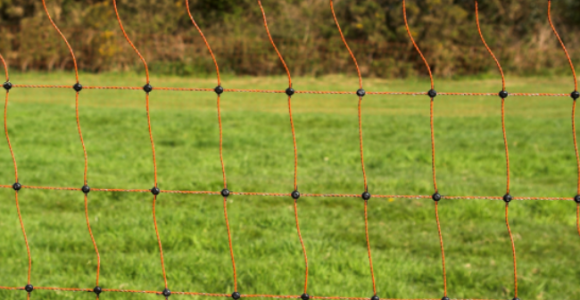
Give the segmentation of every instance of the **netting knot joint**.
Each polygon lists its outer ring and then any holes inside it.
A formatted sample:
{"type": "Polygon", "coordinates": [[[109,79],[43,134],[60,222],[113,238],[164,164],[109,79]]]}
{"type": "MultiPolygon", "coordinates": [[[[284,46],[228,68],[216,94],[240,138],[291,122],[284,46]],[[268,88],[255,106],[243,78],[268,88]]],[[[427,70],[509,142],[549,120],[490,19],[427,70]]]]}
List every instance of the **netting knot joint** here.
{"type": "Polygon", "coordinates": [[[442,195],[437,192],[432,195],[432,199],[437,202],[441,200],[443,197],[442,195]]]}
{"type": "Polygon", "coordinates": [[[241,297],[240,293],[236,291],[235,293],[234,291],[231,295],[231,297],[235,300],[237,300],[241,298],[241,297]]]}
{"type": "Polygon", "coordinates": [[[374,295],[369,299],[372,300],[379,300],[380,299],[378,295],[374,294],[376,295],[374,295]]]}
{"type": "Polygon", "coordinates": [[[430,98],[434,98],[438,95],[437,94],[436,90],[432,89],[430,89],[427,93],[427,94],[430,98]]]}
{"type": "Polygon", "coordinates": [[[18,182],[17,182],[13,184],[12,187],[15,191],[19,191],[22,187],[22,185],[18,182]]]}
{"type": "Polygon", "coordinates": [[[160,192],[160,189],[156,186],[151,189],[151,193],[156,196],[160,194],[161,190],[160,192]]]}
{"type": "Polygon", "coordinates": [[[294,190],[291,194],[291,197],[296,200],[298,200],[299,199],[301,195],[299,191],[298,190],[294,190]]]}
{"type": "Polygon", "coordinates": [[[450,298],[446,296],[445,296],[440,300],[450,300],[450,298]]]}
{"type": "Polygon", "coordinates": [[[100,295],[101,291],[102,293],[102,288],[98,286],[96,286],[93,290],[93,291],[97,296],[100,295]]]}
{"type": "Polygon", "coordinates": [[[83,86],[79,83],[77,81],[77,83],[73,85],[73,89],[77,92],[80,92],[83,88],[83,86]]]}
{"type": "Polygon", "coordinates": [[[26,292],[31,293],[34,289],[33,285],[29,284],[28,284],[24,287],[25,291],[28,291],[26,292]]]}
{"type": "Polygon", "coordinates": [[[83,193],[88,194],[90,191],[90,187],[88,185],[84,185],[81,189],[83,193]]]}
{"type": "Polygon", "coordinates": [[[230,192],[226,187],[225,189],[224,189],[220,192],[222,196],[227,198],[231,193],[230,192]]]}
{"type": "Polygon", "coordinates": [[[9,91],[13,86],[11,82],[9,81],[7,81],[3,84],[3,88],[7,91],[9,91]]]}
{"type": "Polygon", "coordinates": [[[153,88],[148,82],[147,84],[143,86],[143,90],[147,93],[150,93],[153,89],[153,88]]]}
{"type": "Polygon", "coordinates": [[[509,93],[507,91],[503,90],[501,91],[500,91],[498,95],[499,95],[500,98],[504,99],[508,97],[509,95],[509,93]]]}
{"type": "Polygon", "coordinates": [[[361,195],[362,199],[366,201],[370,199],[371,198],[371,194],[367,191],[363,192],[361,195]]]}
{"type": "Polygon", "coordinates": [[[171,297],[171,292],[170,290],[166,288],[166,290],[165,288],[162,292],[162,295],[166,297],[166,300],[170,295],[171,297]]]}
{"type": "Polygon", "coordinates": [[[577,91],[573,91],[571,94],[571,96],[574,101],[578,99],[579,97],[580,99],[580,93],[577,91]]]}
{"type": "Polygon", "coordinates": [[[507,203],[511,202],[513,199],[513,197],[508,193],[503,196],[503,201],[507,203]]]}
{"type": "Polygon", "coordinates": [[[366,91],[365,90],[361,88],[362,89],[358,89],[356,93],[358,95],[356,96],[363,97],[366,95],[366,91]]]}
{"type": "Polygon", "coordinates": [[[299,297],[303,300],[308,300],[310,299],[310,295],[306,293],[304,293],[299,297]]]}
{"type": "Polygon", "coordinates": [[[576,195],[574,198],[574,201],[579,204],[580,204],[580,195],[576,195]]]}
{"type": "Polygon", "coordinates": [[[220,95],[224,92],[224,88],[222,86],[218,85],[218,86],[214,88],[214,92],[218,95],[220,95]]]}

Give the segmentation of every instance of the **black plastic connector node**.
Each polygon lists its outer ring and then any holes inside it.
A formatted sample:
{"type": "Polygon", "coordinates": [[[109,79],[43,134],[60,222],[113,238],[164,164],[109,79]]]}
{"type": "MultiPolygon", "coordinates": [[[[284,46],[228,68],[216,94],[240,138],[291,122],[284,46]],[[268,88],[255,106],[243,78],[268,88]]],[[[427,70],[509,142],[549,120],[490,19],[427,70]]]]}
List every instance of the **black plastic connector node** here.
{"type": "Polygon", "coordinates": [[[576,99],[580,98],[580,93],[577,91],[573,91],[571,94],[571,96],[573,100],[578,100],[576,99]]]}
{"type": "Polygon", "coordinates": [[[310,295],[306,293],[304,293],[299,297],[303,300],[308,300],[310,299],[310,295]]]}
{"type": "Polygon", "coordinates": [[[156,186],[151,189],[151,193],[156,196],[160,194],[160,189],[156,186]]]}
{"type": "Polygon", "coordinates": [[[230,191],[226,188],[221,191],[221,195],[224,197],[228,197],[230,195],[230,191]]]}
{"type": "Polygon", "coordinates": [[[441,200],[442,199],[442,195],[437,192],[432,195],[432,199],[437,202],[441,200]]]}
{"type": "Polygon", "coordinates": [[[162,295],[166,297],[166,298],[170,296],[171,296],[171,292],[170,290],[166,288],[166,290],[165,288],[162,292],[162,295]]]}
{"type": "Polygon", "coordinates": [[[12,87],[13,86],[11,82],[8,81],[3,84],[3,88],[7,91],[9,91],[12,87]]]}
{"type": "Polygon", "coordinates": [[[26,292],[31,293],[34,289],[33,285],[29,284],[28,284],[24,287],[25,291],[28,291],[26,292]]]}
{"type": "Polygon", "coordinates": [[[450,300],[450,298],[446,296],[445,296],[440,300],[450,300]]]}
{"type": "Polygon", "coordinates": [[[378,295],[374,295],[369,299],[374,300],[380,300],[379,296],[378,295]]]}
{"type": "Polygon", "coordinates": [[[291,87],[290,87],[286,89],[285,92],[288,96],[293,96],[291,95],[295,94],[295,90],[291,87]]]}
{"type": "Polygon", "coordinates": [[[507,98],[509,95],[509,93],[507,91],[503,90],[501,91],[500,91],[498,95],[503,99],[507,98]]]}
{"type": "Polygon", "coordinates": [[[428,91],[427,95],[431,98],[435,98],[437,95],[437,94],[436,90],[432,89],[428,91]]]}
{"type": "Polygon", "coordinates": [[[143,86],[143,90],[147,93],[150,93],[153,89],[153,88],[148,82],[147,84],[143,86]]]}
{"type": "Polygon", "coordinates": [[[511,202],[513,199],[513,197],[508,193],[503,196],[503,201],[507,203],[511,202]]]}
{"type": "Polygon", "coordinates": [[[580,195],[576,195],[574,198],[574,201],[579,204],[580,204],[580,195]]]}
{"type": "Polygon", "coordinates": [[[93,291],[97,296],[101,294],[102,292],[102,288],[98,286],[96,286],[93,290],[93,291]]]}
{"type": "Polygon", "coordinates": [[[77,92],[80,92],[83,88],[83,86],[79,83],[77,81],[77,83],[73,85],[73,89],[77,92]]]}
{"type": "Polygon", "coordinates": [[[360,97],[364,97],[366,95],[366,91],[365,90],[361,88],[362,89],[357,90],[356,94],[360,97]]]}
{"type": "Polygon", "coordinates": [[[516,297],[517,298],[513,298],[513,300],[520,300],[520,299],[516,297]]]}
{"type": "Polygon", "coordinates": [[[236,291],[237,292],[233,292],[231,296],[234,300],[237,300],[241,298],[241,297],[240,293],[236,291]]]}
{"type": "Polygon", "coordinates": [[[88,194],[90,191],[90,187],[88,185],[84,185],[81,190],[82,190],[83,193],[88,194]]]}
{"type": "Polygon", "coordinates": [[[15,191],[19,191],[22,187],[22,185],[18,182],[17,182],[13,184],[12,187],[15,191]]]}
{"type": "Polygon", "coordinates": [[[299,191],[298,190],[294,190],[291,194],[292,198],[296,200],[298,200],[299,199],[301,195],[299,191]]]}
{"type": "Polygon", "coordinates": [[[222,86],[218,86],[214,88],[214,92],[218,95],[220,95],[224,92],[224,88],[222,86]]]}
{"type": "Polygon", "coordinates": [[[364,192],[363,192],[361,196],[363,200],[367,201],[368,200],[371,198],[371,194],[367,191],[366,191],[364,192]]]}

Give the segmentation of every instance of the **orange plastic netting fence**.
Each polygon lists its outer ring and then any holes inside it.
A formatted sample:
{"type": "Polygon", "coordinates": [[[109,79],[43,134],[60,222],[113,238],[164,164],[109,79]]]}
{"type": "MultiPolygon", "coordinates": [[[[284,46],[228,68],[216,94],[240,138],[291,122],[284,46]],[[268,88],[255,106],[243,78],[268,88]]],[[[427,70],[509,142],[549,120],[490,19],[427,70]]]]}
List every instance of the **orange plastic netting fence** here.
{"type": "Polygon", "coordinates": [[[407,21],[406,0],[402,0],[403,17],[407,33],[415,49],[425,64],[431,83],[430,90],[426,92],[368,92],[363,89],[363,80],[357,60],[342,32],[334,7],[333,0],[329,0],[330,10],[340,36],[357,70],[359,86],[357,91],[296,91],[292,86],[291,73],[270,32],[265,11],[260,0],[256,0],[262,14],[264,26],[268,37],[288,77],[288,88],[284,90],[226,89],[222,87],[218,63],[211,47],[190,11],[189,0],[184,0],[187,12],[194,26],[201,36],[215,65],[217,82],[217,87],[213,89],[203,88],[186,88],[154,87],[150,84],[149,71],[146,60],[132,42],[124,28],[117,7],[117,0],[112,0],[116,18],[123,35],[144,65],[146,84],[142,87],[84,86],[80,84],[79,73],[74,51],[51,17],[45,1],[42,0],[44,10],[51,24],[66,44],[73,60],[76,83],[72,87],[75,91],[75,105],[77,128],[84,155],[84,186],[80,188],[68,187],[50,187],[22,185],[19,181],[17,164],[8,132],[7,116],[10,90],[14,88],[72,88],[69,85],[24,85],[11,83],[6,62],[0,54],[0,59],[5,71],[6,81],[3,85],[6,91],[4,111],[4,130],[14,167],[15,183],[11,185],[0,185],[0,188],[14,189],[16,207],[28,257],[27,285],[23,287],[10,287],[0,286],[2,290],[25,290],[29,300],[33,290],[73,291],[95,293],[97,300],[103,292],[117,292],[158,294],[167,298],[173,295],[231,297],[236,300],[247,297],[321,299],[334,299],[365,300],[370,298],[312,296],[308,294],[308,261],[306,249],[299,226],[298,201],[299,197],[339,197],[360,198],[364,199],[364,212],[365,232],[372,289],[372,300],[379,300],[372,259],[368,220],[368,200],[372,198],[433,199],[435,216],[441,251],[442,268],[443,300],[448,300],[444,245],[439,217],[438,205],[440,201],[453,199],[470,200],[480,199],[501,200],[505,201],[505,223],[509,234],[513,256],[514,282],[514,299],[518,298],[518,281],[515,245],[509,222],[509,203],[513,200],[537,200],[570,201],[576,202],[576,228],[580,236],[580,158],[577,143],[575,120],[576,101],[579,97],[577,79],[573,63],[564,44],[552,22],[551,13],[551,1],[548,1],[547,13],[549,23],[562,48],[571,67],[574,83],[574,90],[571,94],[565,93],[507,93],[506,88],[506,79],[500,63],[486,42],[479,23],[478,1],[475,0],[475,18],[478,32],[483,44],[495,62],[501,75],[501,91],[497,93],[468,93],[436,92],[430,65],[414,39],[407,21]],[[434,98],[439,95],[460,96],[495,96],[501,98],[501,114],[506,166],[506,193],[502,196],[444,196],[438,192],[436,170],[436,150],[434,126],[434,98]],[[228,190],[226,171],[223,154],[223,133],[220,104],[220,97],[223,92],[281,93],[287,94],[290,125],[292,132],[294,152],[294,187],[291,193],[237,192],[228,190]],[[572,97],[572,129],[578,174],[577,197],[515,197],[510,194],[510,181],[509,152],[505,121],[505,101],[508,96],[547,96],[572,97]],[[430,117],[433,195],[371,195],[368,188],[364,159],[362,115],[362,100],[367,95],[426,95],[430,97],[430,117]],[[290,197],[294,198],[294,212],[296,227],[304,258],[305,271],[303,293],[298,295],[239,294],[238,290],[237,274],[228,214],[227,197],[231,195],[290,197]],[[165,193],[219,195],[223,198],[224,217],[226,222],[231,260],[234,292],[224,294],[170,291],[165,269],[162,244],[158,229],[155,211],[155,206],[158,195],[165,193]],[[172,91],[215,92],[217,96],[217,114],[219,126],[219,150],[223,181],[223,191],[204,191],[160,190],[157,184],[157,165],[149,109],[149,93],[153,91],[172,91]],[[79,97],[81,90],[108,89],[144,90],[149,134],[151,144],[153,167],[153,189],[122,189],[90,188],[88,184],[88,158],[79,118],[79,97]],[[298,189],[298,149],[292,113],[292,97],[296,94],[333,94],[358,95],[358,124],[361,168],[364,185],[363,194],[323,194],[301,193],[298,189]],[[95,251],[97,264],[94,288],[39,287],[31,285],[32,264],[31,253],[19,204],[18,197],[20,189],[83,191],[84,195],[84,204],[86,223],[95,251]],[[116,192],[153,193],[152,209],[165,290],[156,291],[107,289],[99,287],[100,263],[99,250],[92,231],[89,219],[88,196],[90,192],[116,192]]]}

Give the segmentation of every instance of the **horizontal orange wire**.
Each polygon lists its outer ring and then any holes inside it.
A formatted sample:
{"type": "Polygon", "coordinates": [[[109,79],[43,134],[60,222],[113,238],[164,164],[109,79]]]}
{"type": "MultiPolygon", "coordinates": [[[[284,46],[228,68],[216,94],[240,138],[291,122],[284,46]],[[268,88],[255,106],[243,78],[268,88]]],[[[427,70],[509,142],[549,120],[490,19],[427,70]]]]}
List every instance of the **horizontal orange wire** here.
{"type": "MultiPolygon", "coordinates": [[[[189,88],[167,87],[153,87],[153,90],[166,91],[185,91],[208,92],[214,92],[214,89],[210,88],[189,88]]],[[[111,89],[116,90],[142,90],[142,87],[130,87],[108,86],[83,86],[83,90],[107,90],[111,89]]],[[[285,93],[285,90],[274,90],[252,89],[224,89],[225,92],[265,93],[285,93]]],[[[14,84],[12,88],[60,88],[73,90],[71,85],[30,85],[14,84]]],[[[509,96],[543,96],[566,97],[570,97],[570,93],[510,93],[509,96]]],[[[438,96],[442,95],[457,96],[493,96],[497,97],[499,93],[471,93],[449,92],[438,92],[438,96]]],[[[357,91],[296,91],[295,94],[330,94],[355,95],[357,91]]],[[[367,91],[365,95],[427,95],[427,92],[371,92],[367,91]]]]}
{"type": "MultiPolygon", "coordinates": [[[[258,294],[242,294],[240,298],[291,298],[299,299],[301,295],[280,295],[258,294]]],[[[178,292],[172,291],[171,294],[199,296],[222,297],[231,297],[231,294],[211,293],[187,292],[178,292]]],[[[36,287],[33,289],[38,290],[70,291],[77,292],[93,292],[93,289],[70,288],[50,287],[36,287]]],[[[162,291],[125,290],[115,289],[102,289],[103,292],[139,293],[156,294],[162,295],[162,291]]],[[[310,299],[317,299],[338,300],[342,299],[347,300],[368,300],[368,297],[334,297],[314,296],[310,296],[310,299]]],[[[433,298],[425,298],[403,299],[395,299],[385,298],[384,300],[440,300],[433,298]]],[[[0,286],[0,289],[5,290],[24,290],[24,287],[8,287],[0,286]]],[[[454,299],[457,300],[495,300],[493,299],[478,299],[471,298],[467,299],[454,299]]]]}
{"type": "MultiPolygon", "coordinates": [[[[455,200],[503,200],[503,196],[443,196],[442,199],[455,200]]],[[[231,192],[230,195],[251,196],[289,197],[291,197],[291,193],[278,193],[256,192],[231,192]]],[[[221,191],[200,191],[178,190],[161,190],[160,193],[175,194],[194,194],[217,195],[221,195],[221,191]]],[[[413,199],[431,199],[432,195],[372,195],[373,198],[413,199]]],[[[327,194],[301,193],[301,197],[330,197],[335,198],[339,197],[350,198],[361,198],[361,194],[327,194]]],[[[558,201],[573,201],[573,197],[514,197],[513,200],[535,200],[558,201]]],[[[147,193],[152,192],[148,189],[118,189],[96,188],[91,188],[91,191],[100,192],[124,192],[147,193]]],[[[51,190],[82,191],[81,188],[67,187],[57,187],[29,186],[23,185],[21,189],[51,190]]],[[[0,188],[12,189],[12,185],[0,185],[0,188]]]]}

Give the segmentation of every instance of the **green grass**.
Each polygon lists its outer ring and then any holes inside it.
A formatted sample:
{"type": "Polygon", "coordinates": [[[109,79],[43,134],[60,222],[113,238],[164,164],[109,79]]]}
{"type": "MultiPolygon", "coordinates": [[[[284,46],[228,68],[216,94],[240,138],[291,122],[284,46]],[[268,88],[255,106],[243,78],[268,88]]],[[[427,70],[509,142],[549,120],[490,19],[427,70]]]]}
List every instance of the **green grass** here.
{"type": "MultiPolygon", "coordinates": [[[[439,244],[432,200],[371,199],[369,203],[370,238],[379,295],[383,298],[442,298],[443,288],[439,244]]],[[[503,195],[505,191],[505,164],[498,97],[437,97],[434,103],[439,191],[446,195],[503,195]]],[[[224,157],[231,191],[291,192],[293,182],[293,149],[285,96],[278,94],[225,93],[223,98],[224,157]]],[[[25,185],[81,187],[83,183],[83,155],[76,128],[73,89],[14,89],[10,94],[8,125],[19,168],[20,180],[25,185]]],[[[432,194],[429,118],[429,99],[425,96],[367,96],[363,104],[365,156],[371,194],[432,194]]],[[[571,102],[569,98],[516,97],[507,99],[506,117],[512,172],[512,194],[516,196],[575,196],[577,179],[571,129],[571,102]]],[[[504,202],[483,200],[442,200],[440,215],[446,254],[450,298],[512,299],[513,293],[511,246],[504,222],[504,202]]],[[[290,198],[234,196],[227,199],[241,293],[302,294],[304,267],[290,198]]],[[[233,281],[221,197],[215,196],[161,194],[157,210],[170,290],[232,293],[233,281]]],[[[143,91],[87,90],[81,92],[80,108],[81,122],[89,158],[89,184],[95,188],[152,188],[153,173],[143,91]]],[[[151,93],[151,115],[158,160],[159,185],[161,189],[219,191],[222,184],[214,93],[156,92],[151,93]]],[[[575,203],[546,201],[516,201],[510,205],[510,218],[518,254],[519,294],[521,299],[579,299],[580,238],[575,228],[575,203]]],[[[297,95],[292,98],[299,153],[299,189],[311,193],[362,193],[363,185],[358,147],[357,98],[352,95],[297,95]]],[[[372,297],[365,238],[362,199],[304,198],[299,200],[300,221],[310,263],[310,295],[372,297]]],[[[20,202],[33,257],[32,283],[37,286],[94,287],[96,260],[84,218],[83,195],[79,192],[21,190],[20,202]]],[[[107,288],[163,290],[163,282],[151,211],[152,196],[145,194],[93,192],[89,197],[90,221],[102,258],[101,286],[107,288]]],[[[27,256],[15,208],[13,191],[0,188],[0,286],[24,286],[26,282],[27,256]]],[[[572,84],[568,78],[507,79],[509,92],[570,92],[572,84]]],[[[355,77],[295,78],[296,90],[357,90],[355,77]]],[[[454,81],[436,80],[438,91],[499,92],[499,79],[454,81]]],[[[125,74],[80,74],[83,85],[142,86],[144,76],[125,74]]],[[[366,79],[365,89],[375,91],[427,91],[427,81],[366,79]]],[[[269,78],[224,78],[223,85],[228,88],[286,88],[285,77],[269,78]]],[[[15,74],[11,78],[14,83],[74,84],[73,74],[15,74]]],[[[153,86],[214,87],[215,79],[175,78],[152,78],[153,86]]],[[[0,143],[0,184],[10,184],[15,180],[7,143],[0,143]]],[[[92,293],[33,291],[33,299],[95,299],[92,293]]],[[[160,299],[155,295],[106,293],[101,299],[160,299]]],[[[25,299],[24,291],[0,291],[1,299],[25,299]]]]}

